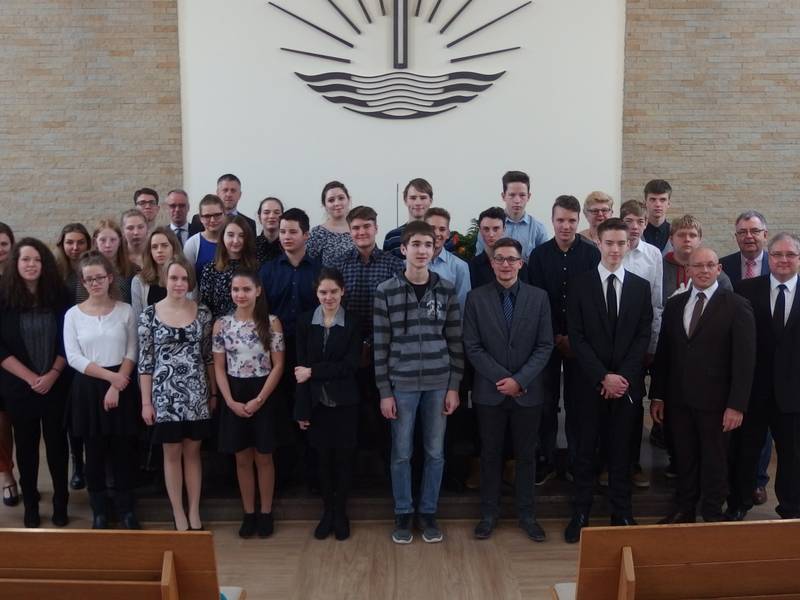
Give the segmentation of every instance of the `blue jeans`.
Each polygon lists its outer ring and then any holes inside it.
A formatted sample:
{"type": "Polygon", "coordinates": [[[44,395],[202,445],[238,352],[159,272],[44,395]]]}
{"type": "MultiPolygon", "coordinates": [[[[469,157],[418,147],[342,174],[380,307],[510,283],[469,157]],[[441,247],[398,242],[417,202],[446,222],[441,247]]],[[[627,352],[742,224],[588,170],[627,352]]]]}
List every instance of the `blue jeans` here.
{"type": "Polygon", "coordinates": [[[395,391],[397,418],[390,421],[392,438],[391,457],[391,470],[392,488],[395,504],[395,514],[410,514],[414,512],[411,485],[411,467],[410,460],[413,452],[414,432],[417,410],[421,411],[422,434],[425,457],[419,503],[419,513],[436,514],[444,464],[444,440],[446,425],[446,416],[442,414],[444,407],[444,400],[447,390],[442,390],[415,391],[411,392],[395,391]]]}

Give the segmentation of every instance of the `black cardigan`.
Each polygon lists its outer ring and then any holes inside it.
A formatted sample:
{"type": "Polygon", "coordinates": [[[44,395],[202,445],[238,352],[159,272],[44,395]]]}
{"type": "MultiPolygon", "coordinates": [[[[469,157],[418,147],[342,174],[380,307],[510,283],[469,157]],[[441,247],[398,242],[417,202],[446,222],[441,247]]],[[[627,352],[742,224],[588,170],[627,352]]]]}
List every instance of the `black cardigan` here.
{"type": "Polygon", "coordinates": [[[325,351],[323,353],[323,326],[311,324],[314,310],[301,315],[297,323],[297,365],[312,368],[312,378],[302,384],[298,384],[295,401],[295,420],[310,420],[311,408],[319,403],[324,388],[329,397],[338,406],[353,405],[359,403],[359,393],[356,375],[360,363],[362,347],[362,339],[360,327],[357,317],[352,313],[345,312],[345,325],[331,328],[325,351]]]}

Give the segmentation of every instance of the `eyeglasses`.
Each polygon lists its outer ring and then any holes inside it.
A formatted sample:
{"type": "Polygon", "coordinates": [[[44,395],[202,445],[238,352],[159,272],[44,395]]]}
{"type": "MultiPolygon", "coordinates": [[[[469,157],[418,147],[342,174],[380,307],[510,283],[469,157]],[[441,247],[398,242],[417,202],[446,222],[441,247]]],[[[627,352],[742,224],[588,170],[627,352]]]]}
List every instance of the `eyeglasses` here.
{"type": "Polygon", "coordinates": [[[514,265],[523,260],[521,259],[523,258],[510,256],[508,257],[496,256],[491,259],[496,264],[501,265],[505,263],[510,265],[514,265]]]}
{"type": "Polygon", "coordinates": [[[765,229],[754,228],[752,229],[740,229],[735,232],[736,237],[744,237],[748,236],[756,237],[765,232],[765,229]]]}
{"type": "Polygon", "coordinates": [[[88,278],[83,278],[83,283],[90,286],[97,284],[101,284],[108,279],[108,275],[101,276],[97,276],[88,278]]]}
{"type": "Polygon", "coordinates": [[[718,262],[709,262],[707,263],[690,263],[690,267],[694,269],[701,270],[712,270],[716,269],[719,264],[718,262]]]}
{"type": "Polygon", "coordinates": [[[152,207],[157,205],[157,202],[154,200],[140,200],[136,202],[136,205],[140,207],[152,207]]]}
{"type": "Polygon", "coordinates": [[[203,220],[209,220],[220,219],[224,216],[224,212],[220,212],[216,213],[212,213],[203,215],[201,213],[200,218],[203,220]]]}
{"type": "Polygon", "coordinates": [[[780,260],[793,260],[799,258],[800,254],[791,252],[770,252],[769,255],[771,257],[780,260]]]}
{"type": "Polygon", "coordinates": [[[603,208],[597,208],[587,209],[587,212],[593,214],[593,215],[604,214],[608,214],[612,213],[612,209],[607,207],[603,208]]]}

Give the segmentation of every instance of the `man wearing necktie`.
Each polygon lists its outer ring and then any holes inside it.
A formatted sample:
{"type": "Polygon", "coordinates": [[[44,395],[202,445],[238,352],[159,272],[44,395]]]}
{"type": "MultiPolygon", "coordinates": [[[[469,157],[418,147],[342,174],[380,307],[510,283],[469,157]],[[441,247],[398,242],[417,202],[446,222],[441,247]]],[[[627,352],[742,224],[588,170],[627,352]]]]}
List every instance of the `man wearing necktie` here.
{"type": "Polygon", "coordinates": [[[598,225],[601,260],[597,268],[582,273],[570,281],[570,289],[581,291],[568,296],[567,322],[570,345],[576,356],[578,368],[575,384],[575,409],[577,413],[577,445],[574,468],[575,490],[573,516],[564,533],[567,543],[579,542],[581,529],[587,525],[593,499],[595,477],[594,462],[600,431],[606,432],[608,440],[609,499],[612,525],[634,525],[631,497],[631,462],[629,442],[637,408],[644,395],[644,363],[650,340],[653,315],[650,285],[646,280],[624,269],[623,260],[628,248],[628,227],[621,219],[611,218],[598,225]]]}
{"type": "Polygon", "coordinates": [[[738,437],[737,452],[731,459],[731,492],[728,498],[728,519],[741,521],[754,503],[750,493],[755,483],[757,465],[764,436],[768,427],[772,430],[777,452],[777,470],[775,489],[778,500],[777,513],[783,518],[800,518],[800,393],[800,296],[797,292],[800,263],[800,238],[790,233],[780,233],[771,239],[768,246],[769,273],[756,278],[742,281],[735,286],[736,292],[748,300],[754,309],[756,332],[756,364],[749,409],[738,437]]]}
{"type": "Polygon", "coordinates": [[[481,441],[481,518],[475,529],[475,538],[489,539],[498,520],[503,452],[506,428],[511,430],[516,464],[515,492],[519,526],[531,540],[542,542],[545,538],[545,532],[536,520],[534,499],[535,459],[539,426],[545,397],[543,375],[554,345],[549,300],[545,291],[519,281],[519,270],[524,268],[523,249],[519,241],[504,237],[495,243],[491,261],[496,280],[471,291],[467,296],[463,329],[465,351],[475,371],[472,396],[476,411],[481,441]]]}
{"type": "Polygon", "coordinates": [[[755,362],[755,325],[750,304],[743,298],[721,287],[717,281],[722,268],[714,251],[706,247],[698,247],[690,256],[688,267],[692,283],[689,290],[670,299],[665,306],[650,388],[651,414],[654,421],[660,423],[666,418],[674,436],[677,477],[676,507],[661,523],[695,522],[697,505],[702,496],[701,515],[706,522],[727,520],[721,511],[728,492],[728,448],[731,432],[741,426],[748,404],[755,362]]]}
{"type": "Polygon", "coordinates": [[[197,231],[190,231],[190,226],[188,219],[189,202],[187,193],[181,189],[174,189],[167,194],[166,205],[169,213],[170,223],[170,228],[176,236],[183,247],[187,239],[197,231]]]}

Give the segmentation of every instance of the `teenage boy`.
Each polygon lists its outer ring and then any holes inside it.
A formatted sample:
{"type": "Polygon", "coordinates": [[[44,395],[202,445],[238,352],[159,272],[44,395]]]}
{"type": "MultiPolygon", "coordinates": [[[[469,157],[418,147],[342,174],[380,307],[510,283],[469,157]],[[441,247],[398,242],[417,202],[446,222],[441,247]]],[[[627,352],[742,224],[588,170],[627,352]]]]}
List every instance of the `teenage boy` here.
{"type": "Polygon", "coordinates": [[[473,290],[468,297],[464,321],[464,341],[466,354],[475,370],[473,396],[479,424],[481,443],[481,519],[474,531],[476,539],[490,538],[498,520],[501,482],[501,468],[507,428],[511,429],[516,465],[515,489],[517,514],[520,526],[530,539],[541,543],[545,538],[545,532],[536,520],[534,503],[535,457],[538,430],[546,395],[544,390],[543,373],[551,354],[553,343],[549,301],[544,290],[519,282],[518,274],[524,266],[519,242],[508,237],[496,241],[492,262],[496,278],[494,282],[473,290]]]}
{"type": "Polygon", "coordinates": [[[378,391],[376,387],[373,359],[373,309],[375,293],[378,285],[404,270],[404,262],[391,253],[377,248],[376,241],[378,230],[376,210],[368,206],[357,206],[349,211],[347,219],[354,248],[339,258],[333,266],[342,273],[346,291],[343,301],[343,306],[358,317],[362,328],[362,361],[357,376],[362,401],[359,405],[359,448],[372,457],[371,474],[382,476],[386,473],[386,460],[388,456],[388,431],[380,413],[378,391]]]}
{"type": "Polygon", "coordinates": [[[135,207],[144,215],[146,222],[148,233],[156,226],[156,220],[159,213],[159,197],[157,191],[148,187],[144,187],[135,191],[133,197],[135,207]]]}
{"type": "Polygon", "coordinates": [[[406,258],[405,271],[380,284],[376,290],[374,308],[374,354],[376,381],[380,394],[381,413],[390,420],[392,443],[390,468],[395,506],[395,527],[392,538],[395,543],[406,544],[412,541],[411,521],[414,510],[411,488],[411,461],[416,413],[420,413],[425,456],[418,508],[423,540],[428,543],[440,542],[444,538],[435,518],[444,465],[444,438],[447,415],[452,414],[459,404],[458,390],[464,367],[462,340],[461,313],[453,285],[429,270],[428,265],[433,256],[435,236],[431,225],[415,221],[408,224],[403,234],[401,249],[406,258]]]}
{"type": "MultiPolygon", "coordinates": [[[[505,235],[519,241],[523,248],[523,256],[526,262],[533,249],[547,241],[549,237],[543,224],[526,212],[526,207],[531,197],[529,176],[521,171],[509,171],[502,177],[503,190],[501,197],[505,205],[505,235]]],[[[476,254],[484,250],[483,240],[479,237],[476,247],[476,254]]]]}
{"type": "MultiPolygon", "coordinates": [[[[478,236],[483,245],[483,251],[475,255],[469,262],[471,288],[473,289],[494,281],[495,277],[491,261],[494,245],[497,241],[505,236],[505,213],[503,209],[498,207],[491,207],[480,213],[478,219],[478,236]]],[[[522,268],[518,275],[521,282],[528,283],[528,269],[522,268]]]]}
{"type": "Polygon", "coordinates": [[[598,226],[601,260],[597,268],[577,276],[571,283],[572,289],[583,292],[569,295],[568,303],[568,331],[571,349],[576,354],[579,372],[575,382],[579,428],[578,445],[574,469],[575,491],[573,516],[564,533],[565,541],[570,544],[579,541],[582,528],[587,527],[594,494],[596,449],[601,432],[606,432],[609,479],[609,499],[612,525],[635,525],[632,512],[630,466],[630,438],[637,406],[644,396],[644,361],[650,339],[653,314],[649,282],[623,268],[623,259],[628,249],[628,228],[619,218],[610,218],[598,226]]]}
{"type": "Polygon", "coordinates": [[[450,215],[447,210],[437,207],[432,207],[427,210],[424,216],[424,221],[433,227],[435,235],[434,255],[429,266],[429,270],[436,273],[442,278],[452,283],[455,287],[462,313],[465,305],[467,294],[471,290],[469,268],[467,263],[450,252],[445,247],[447,241],[450,237],[450,215]]]}
{"type": "Polygon", "coordinates": [[[576,418],[574,381],[577,375],[577,365],[574,354],[571,349],[567,326],[567,301],[573,290],[569,280],[582,273],[595,269],[600,259],[600,252],[594,243],[577,233],[581,209],[579,201],[573,196],[561,195],[554,201],[551,214],[555,237],[533,250],[527,268],[530,284],[547,291],[549,299],[555,345],[545,372],[545,381],[547,396],[539,429],[540,443],[536,476],[536,485],[542,485],[556,475],[556,455],[559,399],[561,395],[561,376],[563,368],[564,378],[563,390],[565,417],[565,430],[568,454],[567,477],[571,477],[576,452],[578,425],[576,418]]]}
{"type": "Polygon", "coordinates": [[[670,224],[667,220],[667,213],[670,207],[672,190],[671,186],[666,180],[655,179],[648,182],[644,188],[644,198],[647,214],[647,225],[642,236],[646,242],[656,247],[664,254],[668,253],[671,249],[669,244],[671,231],[670,224]]]}
{"type": "Polygon", "coordinates": [[[408,211],[408,222],[388,232],[384,239],[383,250],[392,253],[402,260],[404,257],[400,249],[402,239],[404,231],[408,223],[423,220],[426,212],[432,205],[433,197],[433,192],[431,184],[423,178],[415,178],[410,181],[403,190],[403,199],[408,211]]]}
{"type": "Polygon", "coordinates": [[[133,263],[141,267],[147,238],[147,222],[144,214],[138,209],[131,209],[124,212],[121,217],[121,226],[129,260],[133,263]]]}

